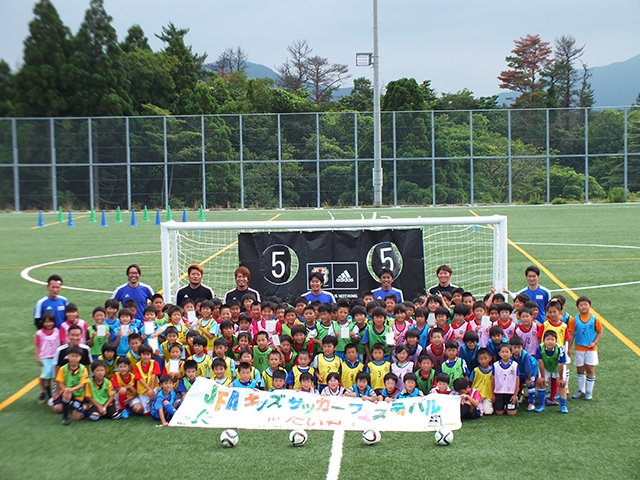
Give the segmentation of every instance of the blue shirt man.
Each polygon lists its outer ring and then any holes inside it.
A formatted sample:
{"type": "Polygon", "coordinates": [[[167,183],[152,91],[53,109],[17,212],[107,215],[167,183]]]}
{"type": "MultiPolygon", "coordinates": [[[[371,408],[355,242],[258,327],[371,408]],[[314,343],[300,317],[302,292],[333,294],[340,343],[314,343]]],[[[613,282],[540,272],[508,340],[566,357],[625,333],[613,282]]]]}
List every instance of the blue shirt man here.
{"type": "Polygon", "coordinates": [[[68,300],[64,297],[59,295],[62,285],[62,278],[58,275],[53,274],[48,278],[47,285],[48,295],[38,300],[34,308],[34,322],[37,328],[41,328],[40,321],[43,314],[48,311],[52,312],[55,315],[56,327],[60,327],[65,320],[65,309],[68,304],[68,300]]]}
{"type": "Polygon", "coordinates": [[[139,282],[141,271],[139,266],[135,264],[131,264],[127,269],[128,282],[118,287],[113,293],[112,298],[123,304],[127,300],[132,299],[136,301],[137,307],[135,318],[142,321],[144,318],[144,309],[155,293],[150,286],[143,283],[139,282]]]}

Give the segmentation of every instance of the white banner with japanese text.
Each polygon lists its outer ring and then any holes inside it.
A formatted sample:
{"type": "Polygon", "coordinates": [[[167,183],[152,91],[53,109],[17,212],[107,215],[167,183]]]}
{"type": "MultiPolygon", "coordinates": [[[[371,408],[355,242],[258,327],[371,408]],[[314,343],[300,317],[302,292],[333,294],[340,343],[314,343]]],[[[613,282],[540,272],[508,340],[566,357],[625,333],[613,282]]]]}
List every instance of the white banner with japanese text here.
{"type": "Polygon", "coordinates": [[[372,429],[383,431],[434,431],[443,426],[456,431],[461,427],[459,396],[433,395],[403,399],[392,402],[377,402],[363,401],[359,398],[324,396],[286,390],[279,390],[270,392],[224,387],[209,379],[198,378],[170,422],[171,426],[214,428],[261,429],[351,430],[361,431],[372,429]]]}

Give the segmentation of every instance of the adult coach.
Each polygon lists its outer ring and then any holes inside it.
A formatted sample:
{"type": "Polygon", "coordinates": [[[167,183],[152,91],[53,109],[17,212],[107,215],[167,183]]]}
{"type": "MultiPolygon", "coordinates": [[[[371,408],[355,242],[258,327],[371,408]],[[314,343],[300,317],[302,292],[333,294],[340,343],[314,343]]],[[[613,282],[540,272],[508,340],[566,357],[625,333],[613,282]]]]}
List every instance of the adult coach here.
{"type": "Polygon", "coordinates": [[[261,301],[259,292],[256,290],[249,287],[249,283],[251,278],[251,273],[247,267],[241,266],[234,271],[234,276],[236,284],[236,288],[228,291],[225,295],[224,299],[224,303],[227,304],[232,300],[242,301],[242,297],[246,294],[250,293],[256,296],[256,300],[259,302],[261,301]]]}
{"type": "Polygon", "coordinates": [[[47,286],[48,295],[37,301],[34,310],[34,323],[37,329],[42,328],[41,316],[46,312],[49,311],[53,313],[55,317],[56,327],[60,327],[65,320],[65,309],[68,304],[68,300],[64,297],[59,295],[63,282],[62,278],[58,275],[55,274],[48,277],[46,288],[47,286]]]}
{"type": "Polygon", "coordinates": [[[301,296],[306,298],[309,303],[317,300],[323,303],[336,303],[335,298],[332,293],[328,292],[322,290],[322,286],[324,285],[325,281],[323,274],[319,272],[312,272],[309,277],[309,283],[310,291],[302,294],[301,296]]]}
{"type": "Polygon", "coordinates": [[[383,301],[385,297],[391,294],[396,296],[398,303],[403,302],[403,294],[402,290],[393,287],[392,285],[394,281],[393,273],[390,269],[384,268],[380,271],[379,276],[381,287],[373,290],[372,292],[375,300],[382,299],[383,301]]]}
{"type": "Polygon", "coordinates": [[[202,280],[204,271],[201,265],[195,264],[191,264],[187,269],[189,284],[178,290],[176,297],[176,305],[182,306],[181,305],[187,298],[194,301],[199,298],[210,300],[215,297],[213,290],[209,287],[202,284],[202,280]]]}
{"type": "Polygon", "coordinates": [[[152,298],[154,294],[153,289],[148,285],[140,282],[141,270],[137,264],[132,264],[127,267],[126,273],[128,278],[128,282],[118,287],[113,293],[112,298],[123,304],[127,300],[132,299],[136,301],[137,307],[135,318],[140,320],[144,320],[144,309],[152,298]]]}
{"type": "Polygon", "coordinates": [[[525,269],[525,274],[528,285],[527,287],[517,292],[517,294],[526,294],[530,299],[538,304],[538,314],[536,318],[537,322],[544,323],[546,318],[546,307],[550,300],[551,295],[548,289],[539,285],[539,278],[541,273],[539,268],[533,265],[525,269]]]}
{"type": "Polygon", "coordinates": [[[459,288],[458,286],[450,283],[450,280],[452,275],[452,271],[451,267],[445,264],[438,267],[436,272],[438,279],[438,284],[433,286],[428,289],[428,294],[432,295],[436,295],[442,292],[447,292],[451,294],[454,289],[459,288]]]}

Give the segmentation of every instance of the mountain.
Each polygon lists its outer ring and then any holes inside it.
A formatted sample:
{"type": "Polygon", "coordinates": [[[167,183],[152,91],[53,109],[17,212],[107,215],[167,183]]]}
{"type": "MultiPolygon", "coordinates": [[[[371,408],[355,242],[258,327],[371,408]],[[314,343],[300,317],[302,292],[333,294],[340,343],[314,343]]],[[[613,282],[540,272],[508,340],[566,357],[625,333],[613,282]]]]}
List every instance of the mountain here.
{"type": "Polygon", "coordinates": [[[247,67],[245,71],[247,77],[251,79],[262,78],[269,78],[277,80],[279,76],[275,71],[265,65],[247,62],[247,67]]]}
{"type": "MultiPolygon", "coordinates": [[[[640,54],[625,61],[613,63],[605,66],[601,66],[590,68],[592,75],[590,79],[591,84],[595,97],[595,107],[619,107],[632,105],[640,92],[640,54]]],[[[498,97],[498,105],[504,104],[508,106],[519,96],[519,92],[507,91],[502,90],[498,97]]]]}

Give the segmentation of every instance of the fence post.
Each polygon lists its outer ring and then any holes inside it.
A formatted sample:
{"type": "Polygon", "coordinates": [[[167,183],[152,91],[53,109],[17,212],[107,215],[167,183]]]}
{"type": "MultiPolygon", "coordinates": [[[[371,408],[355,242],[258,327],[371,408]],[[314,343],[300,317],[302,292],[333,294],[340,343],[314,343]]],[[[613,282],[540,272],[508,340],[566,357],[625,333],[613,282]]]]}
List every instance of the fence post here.
{"type": "Polygon", "coordinates": [[[509,108],[507,111],[508,143],[508,203],[512,205],[512,146],[511,123],[511,111],[509,108]]]}
{"type": "Polygon", "coordinates": [[[589,203],[589,170],[588,135],[588,109],[589,108],[585,107],[584,112],[584,118],[585,122],[584,131],[584,143],[585,155],[584,159],[585,163],[585,203],[589,203]]]}
{"type": "Polygon", "coordinates": [[[469,157],[470,163],[470,205],[474,205],[474,179],[473,156],[473,125],[472,112],[470,109],[469,114],[470,143],[469,150],[470,159],[469,157]]]}
{"type": "Polygon", "coordinates": [[[625,202],[629,201],[628,196],[628,107],[625,107],[624,112],[624,167],[623,171],[624,183],[624,194],[625,202]]]}
{"type": "Polygon", "coordinates": [[[51,161],[51,175],[52,195],[52,199],[53,211],[58,210],[57,193],[57,174],[56,159],[55,136],[55,126],[54,119],[50,117],[50,139],[51,161]]]}
{"type": "Polygon", "coordinates": [[[355,207],[359,207],[358,188],[358,121],[357,112],[354,112],[354,171],[355,193],[355,207]]]}
{"type": "Polygon", "coordinates": [[[394,207],[397,207],[397,147],[396,140],[397,142],[396,129],[396,111],[392,112],[393,144],[393,161],[394,173],[393,178],[394,200],[394,207]]]}
{"type": "Polygon", "coordinates": [[[320,144],[319,117],[319,113],[316,113],[316,167],[317,183],[316,187],[317,189],[317,204],[316,208],[321,208],[320,180],[320,144]]]}
{"type": "Polygon", "coordinates": [[[278,145],[278,179],[279,201],[279,209],[283,209],[283,193],[282,170],[282,149],[281,126],[281,115],[277,113],[277,127],[278,135],[277,133],[278,145]]]}
{"type": "Polygon", "coordinates": [[[20,194],[19,171],[19,155],[17,143],[17,122],[15,118],[11,118],[12,130],[12,139],[13,161],[14,192],[14,209],[16,212],[20,212],[20,194]]]}
{"type": "Polygon", "coordinates": [[[131,163],[130,135],[130,126],[129,117],[126,117],[125,128],[126,126],[126,156],[127,164],[126,162],[127,182],[127,209],[131,212],[132,206],[132,186],[131,163]]]}
{"type": "Polygon", "coordinates": [[[169,183],[168,176],[169,178],[168,165],[168,155],[167,132],[167,118],[165,115],[163,118],[163,130],[164,152],[164,178],[165,200],[165,209],[168,210],[169,208],[169,183]]]}
{"type": "Polygon", "coordinates": [[[202,164],[201,168],[202,180],[202,204],[203,208],[207,208],[206,183],[206,162],[205,139],[205,130],[204,115],[201,115],[201,158],[202,164]]]}
{"type": "Polygon", "coordinates": [[[243,116],[241,113],[239,116],[239,152],[240,174],[240,192],[241,210],[245,210],[245,204],[244,181],[244,175],[243,152],[243,116]]]}
{"type": "Polygon", "coordinates": [[[92,120],[90,117],[87,119],[88,125],[88,142],[89,164],[89,185],[90,207],[91,211],[93,211],[95,207],[94,196],[94,173],[93,156],[92,133],[92,120]]]}
{"type": "Polygon", "coordinates": [[[551,201],[550,196],[550,143],[549,120],[549,110],[547,107],[546,111],[546,202],[548,205],[551,201]]]}
{"type": "Polygon", "coordinates": [[[436,185],[435,162],[435,115],[433,109],[431,112],[431,153],[432,167],[431,171],[432,181],[432,206],[436,206],[436,185]]]}

